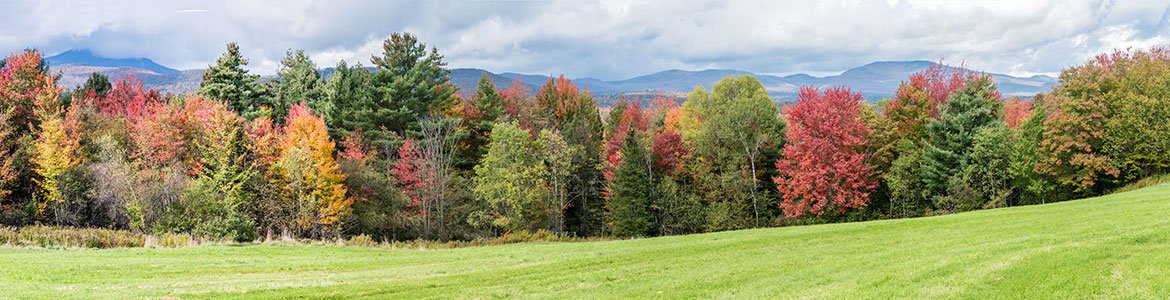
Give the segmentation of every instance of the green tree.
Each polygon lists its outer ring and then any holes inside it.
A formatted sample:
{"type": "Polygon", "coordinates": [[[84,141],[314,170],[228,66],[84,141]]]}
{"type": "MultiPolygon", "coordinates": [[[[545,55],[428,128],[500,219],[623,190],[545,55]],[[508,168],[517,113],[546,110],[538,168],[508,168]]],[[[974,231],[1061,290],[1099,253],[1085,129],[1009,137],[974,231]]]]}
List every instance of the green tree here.
{"type": "Polygon", "coordinates": [[[113,88],[109,78],[105,75],[93,72],[82,87],[82,90],[90,90],[94,91],[95,95],[99,97],[105,97],[108,92],[113,88]]]}
{"type": "Polygon", "coordinates": [[[482,74],[473,97],[467,102],[464,114],[465,121],[464,125],[469,134],[461,147],[461,154],[465,159],[467,168],[476,165],[487,151],[490,140],[489,134],[497,120],[503,112],[504,106],[504,99],[496,90],[493,83],[486,74],[482,74]]]}
{"type": "Polygon", "coordinates": [[[610,210],[612,231],[613,235],[626,237],[633,236],[648,236],[652,234],[654,222],[650,207],[656,185],[650,173],[651,169],[647,152],[637,132],[630,128],[621,152],[623,157],[623,162],[615,171],[614,179],[609,189],[611,193],[607,205],[610,210]]]}
{"type": "Polygon", "coordinates": [[[949,100],[940,110],[939,118],[930,122],[926,127],[929,138],[929,143],[924,150],[921,175],[929,196],[938,206],[948,193],[948,188],[967,166],[971,162],[969,158],[970,150],[975,140],[975,134],[981,129],[997,124],[1002,106],[1002,101],[995,84],[989,76],[970,77],[962,89],[950,96],[949,100]]]}
{"type": "MultiPolygon", "coordinates": [[[[695,149],[695,154],[712,165],[712,170],[721,181],[718,187],[744,186],[747,190],[737,191],[720,191],[724,195],[745,195],[743,201],[747,201],[754,224],[759,227],[762,208],[766,209],[765,200],[773,198],[772,189],[759,189],[759,182],[775,172],[775,166],[768,161],[774,161],[780,157],[779,149],[783,148],[783,135],[785,124],[779,117],[779,109],[774,103],[761,83],[751,75],[727,77],[718,82],[709,93],[700,87],[688,95],[683,109],[690,115],[686,117],[701,120],[697,131],[683,131],[684,138],[690,140],[695,149]]],[[[725,199],[733,197],[719,197],[725,199]]]]}
{"type": "Polygon", "coordinates": [[[204,71],[200,87],[199,94],[209,99],[224,102],[247,119],[251,119],[269,113],[270,108],[266,109],[270,105],[267,86],[262,84],[258,75],[248,74],[248,71],[242,68],[249,63],[241,55],[238,45],[234,42],[227,44],[227,51],[218,59],[216,64],[204,71]]]}
{"type": "Polygon", "coordinates": [[[330,136],[335,140],[340,140],[357,132],[364,128],[368,130],[362,132],[363,140],[369,141],[377,136],[378,131],[369,129],[376,129],[373,120],[346,116],[356,116],[361,114],[373,104],[370,99],[369,83],[372,77],[372,73],[360,64],[348,65],[344,60],[339,62],[334,71],[327,79],[324,90],[324,96],[329,104],[333,109],[333,117],[328,121],[330,136]]]}
{"type": "Polygon", "coordinates": [[[980,129],[975,134],[968,158],[969,162],[962,171],[963,181],[973,192],[974,198],[967,202],[971,204],[970,209],[1004,207],[1010,205],[1011,198],[1014,194],[1014,185],[1011,170],[1014,146],[1014,141],[1012,132],[1005,122],[997,120],[990,125],[980,129]]]}
{"type": "Polygon", "coordinates": [[[542,187],[547,171],[538,154],[541,147],[528,131],[511,122],[496,124],[492,131],[492,139],[489,152],[475,169],[476,174],[474,192],[490,211],[477,212],[470,217],[469,222],[479,227],[490,226],[506,231],[521,230],[534,230],[539,228],[546,212],[541,205],[546,194],[542,187]]]}
{"type": "Polygon", "coordinates": [[[272,118],[278,122],[283,122],[291,106],[304,102],[314,113],[318,115],[328,124],[332,124],[333,112],[333,103],[324,96],[325,85],[315,63],[301,50],[294,51],[289,50],[277,71],[277,78],[274,83],[276,90],[276,95],[272,110],[272,118]]]}
{"type": "MultiPolygon", "coordinates": [[[[406,136],[417,136],[420,128],[419,120],[433,112],[442,112],[455,104],[454,92],[456,88],[450,84],[448,76],[449,72],[443,58],[433,46],[427,52],[427,46],[419,41],[415,36],[408,33],[393,33],[390,38],[384,41],[382,56],[374,56],[371,61],[378,69],[371,81],[371,103],[353,115],[342,116],[358,120],[369,120],[361,123],[361,129],[368,134],[373,134],[381,128],[406,136]]],[[[371,139],[374,143],[390,143],[382,136],[371,139]]]]}

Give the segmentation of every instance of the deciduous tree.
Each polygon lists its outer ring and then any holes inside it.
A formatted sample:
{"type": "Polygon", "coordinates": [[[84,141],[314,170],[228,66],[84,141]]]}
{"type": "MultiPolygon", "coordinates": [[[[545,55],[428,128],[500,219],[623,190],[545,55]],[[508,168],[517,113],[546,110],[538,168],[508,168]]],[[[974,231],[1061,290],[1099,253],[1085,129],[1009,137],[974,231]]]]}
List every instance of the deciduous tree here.
{"type": "Polygon", "coordinates": [[[861,95],[844,88],[833,88],[821,93],[812,87],[803,87],[800,92],[798,103],[789,109],[786,116],[789,126],[786,136],[787,143],[784,148],[784,158],[775,162],[780,175],[774,179],[783,197],[782,207],[786,215],[796,218],[805,214],[822,215],[825,209],[834,208],[842,212],[847,208],[860,208],[867,205],[869,192],[875,185],[869,177],[870,168],[865,162],[866,154],[860,151],[870,133],[867,127],[856,119],[862,106],[861,95]]]}

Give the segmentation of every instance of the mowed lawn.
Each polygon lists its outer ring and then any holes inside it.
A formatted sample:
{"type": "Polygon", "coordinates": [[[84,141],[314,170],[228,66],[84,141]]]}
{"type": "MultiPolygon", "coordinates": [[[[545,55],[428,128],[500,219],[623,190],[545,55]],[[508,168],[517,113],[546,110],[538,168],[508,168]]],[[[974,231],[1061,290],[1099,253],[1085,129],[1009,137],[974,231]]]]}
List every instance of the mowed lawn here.
{"type": "Polygon", "coordinates": [[[391,298],[492,299],[515,298],[733,298],[820,298],[827,299],[886,298],[1030,298],[1053,299],[1084,298],[1170,298],[1170,184],[1131,192],[1053,204],[979,211],[938,217],[725,232],[696,235],[603,242],[526,244],[446,250],[399,250],[322,246],[247,245],[233,246],[204,246],[175,249],[0,249],[0,298],[391,298]]]}

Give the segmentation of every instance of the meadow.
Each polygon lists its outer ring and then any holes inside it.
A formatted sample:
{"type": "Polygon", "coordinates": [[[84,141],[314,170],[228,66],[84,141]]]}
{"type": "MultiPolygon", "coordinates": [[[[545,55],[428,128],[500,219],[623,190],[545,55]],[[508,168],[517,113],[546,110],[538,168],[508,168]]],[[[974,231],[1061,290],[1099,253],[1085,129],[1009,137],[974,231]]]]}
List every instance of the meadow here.
{"type": "Polygon", "coordinates": [[[1170,298],[1170,217],[1170,185],[1165,184],[1133,191],[1058,203],[977,211],[933,217],[747,230],[615,241],[531,243],[438,250],[400,249],[312,245],[260,244],[206,245],[172,249],[1,248],[0,259],[0,298],[139,298],[158,299],[247,298],[400,298],[407,299],[618,298],[672,299],[683,298],[815,298],[819,299],[898,298],[1170,298]]]}

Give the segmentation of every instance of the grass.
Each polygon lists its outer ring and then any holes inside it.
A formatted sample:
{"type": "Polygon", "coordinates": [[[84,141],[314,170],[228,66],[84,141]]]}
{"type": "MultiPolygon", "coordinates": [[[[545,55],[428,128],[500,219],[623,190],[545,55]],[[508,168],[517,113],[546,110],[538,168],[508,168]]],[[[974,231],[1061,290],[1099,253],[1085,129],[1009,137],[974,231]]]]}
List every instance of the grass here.
{"type": "Polygon", "coordinates": [[[621,241],[531,243],[439,250],[403,250],[315,245],[205,245],[173,249],[140,249],[16,248],[0,249],[0,298],[218,298],[427,298],[450,299],[553,298],[736,298],[818,298],[822,299],[895,298],[1030,298],[1053,299],[1086,298],[1170,298],[1170,205],[1170,184],[1096,198],[1042,205],[989,210],[925,218],[751,230],[621,241]]]}

